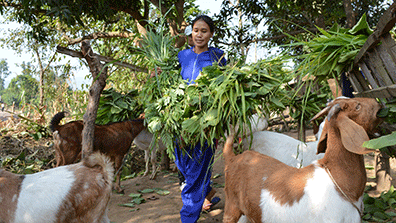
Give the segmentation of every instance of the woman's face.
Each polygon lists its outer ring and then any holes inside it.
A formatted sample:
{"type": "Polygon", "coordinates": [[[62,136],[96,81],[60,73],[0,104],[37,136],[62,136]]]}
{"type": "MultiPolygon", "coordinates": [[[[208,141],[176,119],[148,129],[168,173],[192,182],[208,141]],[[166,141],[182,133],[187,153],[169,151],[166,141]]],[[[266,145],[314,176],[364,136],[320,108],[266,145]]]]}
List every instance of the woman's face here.
{"type": "Polygon", "coordinates": [[[213,34],[210,30],[209,26],[206,22],[202,20],[197,20],[199,21],[196,21],[193,27],[192,37],[195,45],[195,47],[202,48],[206,48],[208,47],[208,43],[211,38],[213,35],[213,34]]]}

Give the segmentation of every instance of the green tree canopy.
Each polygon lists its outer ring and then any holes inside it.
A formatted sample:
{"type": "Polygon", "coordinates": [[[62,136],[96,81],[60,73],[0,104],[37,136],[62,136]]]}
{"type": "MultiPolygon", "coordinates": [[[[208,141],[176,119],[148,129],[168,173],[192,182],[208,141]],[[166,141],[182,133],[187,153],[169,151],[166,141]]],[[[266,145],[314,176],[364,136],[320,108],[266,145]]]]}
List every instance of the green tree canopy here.
{"type": "Polygon", "coordinates": [[[11,72],[9,70],[8,64],[6,58],[5,60],[4,58],[0,60],[0,91],[4,90],[5,86],[5,79],[9,76],[11,72]]]}
{"type": "Polygon", "coordinates": [[[38,81],[32,76],[34,73],[34,69],[29,62],[28,64],[24,62],[20,65],[22,69],[22,73],[18,75],[12,79],[9,85],[4,91],[2,99],[6,103],[12,105],[15,101],[15,105],[18,106],[25,103],[38,104],[38,81]]]}
{"type": "Polygon", "coordinates": [[[267,47],[280,46],[291,41],[288,35],[296,36],[297,35],[306,35],[309,31],[314,33],[318,32],[317,27],[328,29],[336,23],[350,29],[365,12],[368,16],[368,22],[372,28],[377,24],[379,18],[392,2],[388,0],[317,0],[319,1],[305,0],[296,1],[288,0],[258,0],[254,1],[244,0],[223,0],[220,13],[215,16],[219,26],[215,41],[224,45],[231,46],[232,51],[237,51],[241,54],[255,42],[259,43],[263,47],[267,47]],[[256,26],[261,28],[256,30],[256,26]]]}
{"type": "Polygon", "coordinates": [[[46,31],[48,24],[55,19],[59,20],[63,24],[70,26],[91,26],[86,22],[84,18],[90,18],[97,21],[102,21],[108,24],[114,23],[121,12],[126,14],[127,19],[135,22],[139,33],[144,34],[149,20],[156,19],[150,8],[154,7],[159,9],[162,14],[165,14],[170,8],[172,12],[167,14],[169,28],[171,33],[175,35],[184,31],[186,25],[184,17],[185,9],[187,10],[192,7],[195,7],[193,1],[175,0],[160,1],[156,0],[143,1],[139,0],[126,1],[120,0],[103,0],[99,1],[93,0],[74,0],[56,1],[46,0],[42,1],[32,0],[18,0],[10,2],[4,0],[0,4],[0,13],[5,13],[9,8],[13,8],[18,21],[30,25],[32,29],[29,33],[35,38],[42,40],[47,38],[46,31]]]}

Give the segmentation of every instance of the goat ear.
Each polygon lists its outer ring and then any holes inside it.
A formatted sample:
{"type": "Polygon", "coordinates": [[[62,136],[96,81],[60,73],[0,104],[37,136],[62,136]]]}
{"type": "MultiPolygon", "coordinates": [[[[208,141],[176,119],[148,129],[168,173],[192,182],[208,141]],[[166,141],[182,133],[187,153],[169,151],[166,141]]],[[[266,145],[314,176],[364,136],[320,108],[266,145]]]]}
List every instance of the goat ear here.
{"type": "Polygon", "coordinates": [[[338,127],[340,131],[342,144],[343,144],[346,149],[351,152],[357,154],[366,154],[374,151],[365,148],[361,146],[364,142],[370,140],[366,132],[363,127],[359,125],[344,115],[339,115],[337,122],[338,127]]]}
{"type": "Polygon", "coordinates": [[[321,153],[325,153],[325,152],[327,148],[327,137],[328,133],[327,129],[328,123],[325,123],[327,122],[326,120],[322,131],[322,133],[319,140],[317,147],[317,154],[321,153]]]}

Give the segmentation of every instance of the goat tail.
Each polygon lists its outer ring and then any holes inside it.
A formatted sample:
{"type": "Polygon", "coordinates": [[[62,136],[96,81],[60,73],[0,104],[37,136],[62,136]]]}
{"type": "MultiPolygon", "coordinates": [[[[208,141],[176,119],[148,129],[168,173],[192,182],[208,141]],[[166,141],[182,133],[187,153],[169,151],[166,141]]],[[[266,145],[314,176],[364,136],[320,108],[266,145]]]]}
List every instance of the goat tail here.
{"type": "Polygon", "coordinates": [[[60,127],[59,124],[61,120],[65,117],[68,112],[64,111],[60,112],[54,115],[50,122],[50,123],[49,127],[52,132],[54,132],[60,127]]]}
{"type": "Polygon", "coordinates": [[[230,126],[230,130],[225,143],[224,146],[223,151],[223,155],[227,163],[227,160],[235,156],[235,154],[233,150],[233,145],[235,134],[235,130],[231,127],[230,126]]]}
{"type": "Polygon", "coordinates": [[[111,162],[109,157],[99,152],[95,152],[83,159],[83,165],[89,168],[95,168],[102,172],[104,181],[109,185],[111,185],[114,178],[114,170],[113,163],[111,162]]]}

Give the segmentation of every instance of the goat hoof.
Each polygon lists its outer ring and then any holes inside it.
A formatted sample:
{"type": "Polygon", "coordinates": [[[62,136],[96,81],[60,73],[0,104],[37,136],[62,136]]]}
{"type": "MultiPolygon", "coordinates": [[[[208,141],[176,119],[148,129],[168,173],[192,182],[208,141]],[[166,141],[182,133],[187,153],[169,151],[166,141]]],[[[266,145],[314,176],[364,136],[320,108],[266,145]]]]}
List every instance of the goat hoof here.
{"type": "Polygon", "coordinates": [[[125,193],[124,189],[118,188],[113,188],[114,192],[118,194],[125,194],[125,193]]]}
{"type": "Polygon", "coordinates": [[[150,179],[150,180],[154,180],[156,178],[157,172],[156,170],[155,172],[151,174],[150,179]]]}
{"type": "Polygon", "coordinates": [[[116,193],[119,194],[125,194],[125,192],[122,188],[121,190],[117,190],[116,193]]]}

